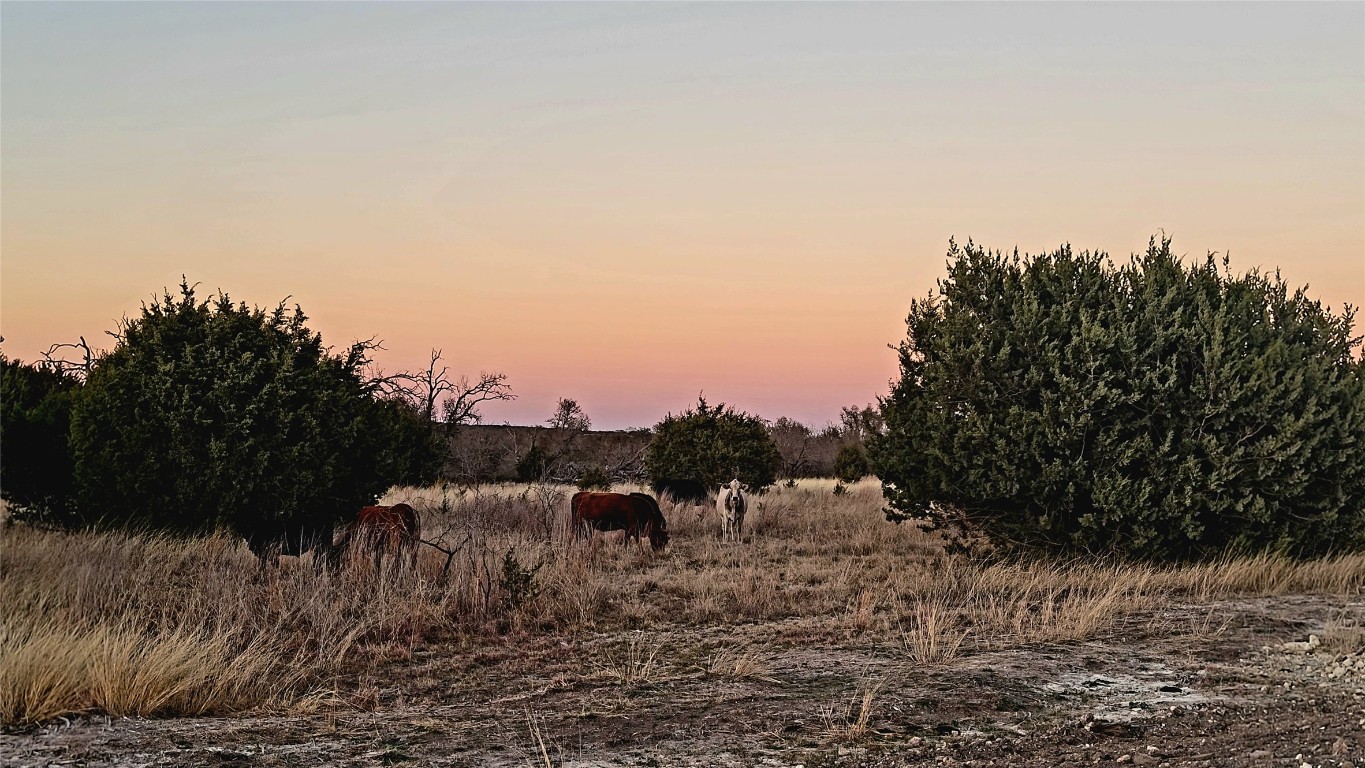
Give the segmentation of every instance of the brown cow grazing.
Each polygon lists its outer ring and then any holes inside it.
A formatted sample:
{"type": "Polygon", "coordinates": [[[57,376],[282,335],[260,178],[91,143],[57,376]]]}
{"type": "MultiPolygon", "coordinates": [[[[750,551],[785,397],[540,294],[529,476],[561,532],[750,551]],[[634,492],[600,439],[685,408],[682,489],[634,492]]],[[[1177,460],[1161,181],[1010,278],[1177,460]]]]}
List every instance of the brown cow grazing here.
{"type": "Polygon", "coordinates": [[[575,531],[576,537],[591,536],[596,532],[625,531],[623,544],[633,539],[642,544],[644,537],[648,537],[652,550],[661,551],[668,544],[669,538],[666,522],[656,500],[647,494],[639,493],[623,494],[585,491],[574,494],[571,500],[572,525],[575,531]]]}
{"type": "Polygon", "coordinates": [[[353,542],[358,544],[361,550],[370,553],[374,559],[375,570],[379,573],[385,553],[392,552],[401,559],[406,551],[410,565],[415,566],[419,546],[421,542],[421,523],[416,511],[408,504],[401,503],[391,506],[368,506],[361,509],[355,520],[344,527],[335,548],[338,554],[349,548],[353,542]]]}

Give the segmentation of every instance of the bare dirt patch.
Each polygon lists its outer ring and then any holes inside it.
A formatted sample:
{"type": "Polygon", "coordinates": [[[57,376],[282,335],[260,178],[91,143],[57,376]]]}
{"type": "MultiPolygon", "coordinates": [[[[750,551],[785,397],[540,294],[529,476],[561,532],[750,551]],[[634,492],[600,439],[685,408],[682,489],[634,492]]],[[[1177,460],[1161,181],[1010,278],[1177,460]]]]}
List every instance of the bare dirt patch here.
{"type": "Polygon", "coordinates": [[[1365,602],[1337,597],[1279,596],[1166,607],[1130,617],[1098,639],[971,652],[935,666],[914,662],[901,644],[833,632],[816,620],[794,619],[730,626],[507,637],[478,645],[434,645],[367,671],[329,695],[313,697],[285,715],[150,720],[85,717],[0,736],[0,765],[171,766],[185,765],[638,766],[1179,765],[1202,766],[1365,766],[1365,668],[1357,630],[1365,621],[1365,602]],[[1321,638],[1316,646],[1300,650],[1311,634],[1321,638]]]}

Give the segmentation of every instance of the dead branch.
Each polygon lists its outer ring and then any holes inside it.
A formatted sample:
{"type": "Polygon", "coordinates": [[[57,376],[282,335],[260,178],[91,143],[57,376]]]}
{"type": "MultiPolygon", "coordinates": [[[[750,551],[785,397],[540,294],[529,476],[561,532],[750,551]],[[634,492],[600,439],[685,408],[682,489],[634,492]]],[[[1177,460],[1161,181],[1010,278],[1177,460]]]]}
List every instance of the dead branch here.
{"type": "Polygon", "coordinates": [[[38,365],[60,374],[68,375],[84,381],[100,357],[104,355],[104,351],[92,349],[82,335],[77,343],[63,343],[53,344],[43,355],[43,360],[38,365]],[[70,353],[77,353],[79,359],[69,359],[70,353]]]}

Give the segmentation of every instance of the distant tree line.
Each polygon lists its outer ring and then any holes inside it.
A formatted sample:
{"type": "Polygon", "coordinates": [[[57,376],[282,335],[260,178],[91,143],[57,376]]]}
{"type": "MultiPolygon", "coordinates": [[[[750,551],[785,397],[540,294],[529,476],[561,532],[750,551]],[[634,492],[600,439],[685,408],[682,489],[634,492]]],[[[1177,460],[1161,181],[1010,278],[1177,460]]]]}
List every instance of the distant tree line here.
{"type": "MultiPolygon", "coordinates": [[[[662,462],[668,452],[657,453],[654,466],[647,463],[647,450],[663,424],[674,415],[649,428],[601,431],[567,429],[551,420],[541,426],[470,425],[448,430],[449,454],[443,475],[454,482],[534,481],[540,479],[598,487],[608,483],[642,483],[656,477],[691,472],[686,462],[670,469],[662,462]]],[[[874,405],[844,407],[839,422],[817,430],[784,416],[770,422],[760,420],[781,460],[774,474],[777,482],[807,478],[840,476],[850,481],[869,474],[864,446],[868,435],[880,428],[880,413],[874,405]]],[[[697,412],[695,407],[685,410],[683,415],[697,412]]],[[[718,466],[728,461],[720,456],[718,466]]],[[[756,431],[748,436],[758,440],[756,431]]]]}

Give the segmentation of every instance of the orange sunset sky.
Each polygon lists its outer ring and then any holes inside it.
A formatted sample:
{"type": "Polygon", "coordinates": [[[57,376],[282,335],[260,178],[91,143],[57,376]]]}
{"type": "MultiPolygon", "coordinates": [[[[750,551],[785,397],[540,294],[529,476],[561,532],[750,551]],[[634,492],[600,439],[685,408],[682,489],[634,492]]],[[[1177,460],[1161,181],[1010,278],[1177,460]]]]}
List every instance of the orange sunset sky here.
{"type": "Polygon", "coordinates": [[[1034,253],[1064,243],[1125,258],[1163,230],[1183,254],[1230,253],[1234,269],[1273,268],[1334,308],[1365,303],[1365,3],[933,4],[4,3],[0,8],[0,322],[5,355],[32,360],[53,343],[85,338],[107,347],[103,332],[179,277],[258,305],[292,296],[331,345],[379,336],[385,369],[417,366],[438,346],[457,373],[506,372],[519,400],[484,410],[487,422],[542,423],[560,396],[577,399],[599,429],[648,425],[695,402],[698,393],[770,419],[788,415],[817,427],[886,391],[910,300],[932,291],[950,238],[1034,253]]]}

